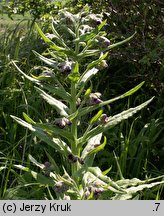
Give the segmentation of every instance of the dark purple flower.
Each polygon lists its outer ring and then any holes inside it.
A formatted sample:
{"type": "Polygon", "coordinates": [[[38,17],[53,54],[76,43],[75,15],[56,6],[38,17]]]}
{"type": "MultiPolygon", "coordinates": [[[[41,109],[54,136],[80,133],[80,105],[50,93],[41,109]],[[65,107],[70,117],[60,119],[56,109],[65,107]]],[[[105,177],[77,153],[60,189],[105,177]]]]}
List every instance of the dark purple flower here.
{"type": "Polygon", "coordinates": [[[78,159],[78,157],[72,154],[69,154],[68,157],[68,161],[71,163],[76,163],[78,159]]]}
{"type": "Polygon", "coordinates": [[[63,74],[67,74],[71,72],[72,68],[72,62],[66,61],[61,63],[58,65],[58,66],[60,70],[63,74]]]}
{"type": "Polygon", "coordinates": [[[101,93],[97,92],[95,93],[91,93],[89,96],[89,100],[88,104],[90,105],[94,105],[98,104],[102,102],[101,97],[101,93]]]}
{"type": "Polygon", "coordinates": [[[55,192],[62,193],[62,192],[66,192],[68,189],[67,185],[65,185],[64,181],[61,181],[57,182],[54,186],[55,192]]]}
{"type": "Polygon", "coordinates": [[[62,118],[60,118],[56,119],[54,123],[56,123],[54,124],[61,128],[63,129],[66,125],[71,125],[72,123],[70,120],[64,117],[62,118]]]}

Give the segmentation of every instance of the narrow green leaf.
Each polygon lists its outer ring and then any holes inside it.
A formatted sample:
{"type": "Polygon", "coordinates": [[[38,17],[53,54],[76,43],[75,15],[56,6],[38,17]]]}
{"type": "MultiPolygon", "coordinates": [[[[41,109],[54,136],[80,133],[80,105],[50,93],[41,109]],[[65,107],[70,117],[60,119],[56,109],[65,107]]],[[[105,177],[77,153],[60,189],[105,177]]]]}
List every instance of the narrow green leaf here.
{"type": "Polygon", "coordinates": [[[72,101],[71,95],[64,89],[64,87],[59,86],[55,86],[47,84],[44,84],[44,83],[40,86],[47,90],[51,93],[56,95],[60,97],[64,100],[70,102],[72,101]]]}
{"type": "Polygon", "coordinates": [[[53,49],[57,51],[65,50],[63,49],[65,48],[61,47],[58,46],[47,37],[46,36],[42,31],[38,25],[39,24],[35,23],[36,28],[38,32],[45,42],[47,44],[53,49]]]}
{"type": "Polygon", "coordinates": [[[49,124],[39,123],[38,123],[35,125],[43,129],[47,132],[51,134],[58,135],[59,135],[65,138],[70,141],[73,140],[73,135],[71,134],[72,133],[64,129],[59,128],[49,124]]]}
{"type": "Polygon", "coordinates": [[[97,65],[103,60],[107,57],[108,53],[107,51],[106,53],[97,60],[94,61],[89,64],[88,65],[86,70],[87,70],[91,69],[97,65]]]}
{"type": "Polygon", "coordinates": [[[106,170],[101,173],[104,175],[106,175],[111,171],[112,167],[112,166],[106,170]]]}
{"type": "Polygon", "coordinates": [[[109,50],[121,45],[128,42],[129,41],[135,36],[137,32],[136,31],[133,35],[127,38],[126,39],[114,44],[110,45],[106,50],[109,50]]]}
{"type": "Polygon", "coordinates": [[[99,119],[103,112],[102,108],[101,110],[99,110],[97,114],[93,117],[92,118],[90,121],[90,124],[93,124],[99,119]]]}
{"type": "Polygon", "coordinates": [[[63,116],[67,117],[68,116],[69,108],[64,104],[60,101],[51,96],[39,88],[37,87],[35,87],[38,92],[43,99],[44,99],[51,105],[55,108],[57,112],[59,112],[60,115],[63,116]]]}
{"type": "Polygon", "coordinates": [[[78,111],[79,113],[78,117],[79,115],[79,117],[87,114],[88,113],[89,113],[106,105],[110,104],[120,99],[122,99],[126,97],[131,95],[141,88],[144,83],[145,82],[141,82],[140,84],[128,91],[120,96],[114,98],[106,101],[104,101],[99,104],[93,106],[80,108],[78,111]]]}
{"type": "Polygon", "coordinates": [[[122,121],[127,119],[132,116],[139,111],[148,105],[154,98],[153,96],[151,99],[143,103],[136,107],[132,108],[131,108],[109,118],[109,119],[108,123],[104,124],[105,125],[100,125],[96,127],[89,131],[86,135],[81,138],[79,138],[78,142],[81,143],[83,143],[87,141],[96,135],[110,129],[121,122],[122,121]]]}
{"type": "Polygon", "coordinates": [[[87,156],[92,155],[90,154],[94,154],[104,149],[105,145],[106,145],[107,141],[106,137],[104,135],[104,142],[97,147],[96,147],[89,152],[88,152],[87,156]]]}
{"type": "Polygon", "coordinates": [[[44,169],[44,165],[35,160],[29,153],[29,157],[28,155],[30,161],[35,165],[40,168],[43,169],[44,169]]]}
{"type": "Polygon", "coordinates": [[[99,70],[96,68],[92,68],[92,69],[87,71],[81,78],[79,81],[79,84],[77,85],[82,86],[85,84],[95,75],[96,75],[99,70]]]}
{"type": "Polygon", "coordinates": [[[87,144],[83,150],[82,155],[81,153],[82,158],[85,158],[88,154],[90,152],[94,149],[95,149],[95,145],[100,145],[100,142],[102,137],[102,133],[98,134],[94,136],[90,139],[89,139],[87,144]]]}
{"type": "Polygon", "coordinates": [[[42,61],[48,65],[56,69],[58,69],[57,66],[57,62],[51,59],[45,57],[41,55],[37,52],[33,50],[33,53],[42,61]]]}
{"type": "Polygon", "coordinates": [[[23,116],[26,121],[31,124],[34,124],[37,123],[33,121],[27,114],[23,112],[23,116]]]}
{"type": "Polygon", "coordinates": [[[38,81],[38,80],[31,77],[26,74],[18,67],[14,61],[12,61],[12,63],[23,76],[29,80],[35,83],[40,85],[40,81],[38,81]]]}
{"type": "MultiPolygon", "coordinates": [[[[58,151],[62,154],[67,156],[67,155],[71,153],[71,151],[69,147],[68,147],[66,143],[65,143],[61,140],[57,138],[55,138],[50,134],[51,130],[47,131],[44,129],[40,127],[34,126],[30,124],[15,116],[12,116],[11,114],[11,116],[16,122],[32,131],[37,137],[52,147],[58,151]]],[[[59,132],[60,131],[56,130],[56,134],[59,134],[59,132]]],[[[64,134],[60,133],[61,136],[64,134]]],[[[66,136],[65,133],[64,135],[66,136]]]]}

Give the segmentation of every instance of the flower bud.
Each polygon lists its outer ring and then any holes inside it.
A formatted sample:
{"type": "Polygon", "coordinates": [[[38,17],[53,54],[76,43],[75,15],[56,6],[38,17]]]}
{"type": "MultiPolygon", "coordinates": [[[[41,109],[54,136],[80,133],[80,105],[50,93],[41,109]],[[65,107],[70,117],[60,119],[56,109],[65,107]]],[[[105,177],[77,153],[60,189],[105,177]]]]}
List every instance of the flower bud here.
{"type": "Polygon", "coordinates": [[[105,114],[102,114],[99,119],[99,123],[102,124],[104,124],[108,122],[109,121],[109,117],[105,114]]]}
{"type": "Polygon", "coordinates": [[[49,168],[51,165],[51,163],[47,161],[44,163],[45,168],[49,168]]]}
{"type": "Polygon", "coordinates": [[[63,128],[67,125],[71,125],[72,123],[70,120],[64,117],[62,118],[60,118],[56,119],[54,123],[56,123],[54,124],[61,128],[63,128]]]}
{"type": "Polygon", "coordinates": [[[81,99],[79,97],[76,102],[76,106],[79,107],[81,103],[81,99]]]}
{"type": "Polygon", "coordinates": [[[51,163],[47,161],[44,163],[44,168],[43,168],[45,176],[49,176],[50,174],[50,169],[51,163]]]}
{"type": "Polygon", "coordinates": [[[78,157],[72,154],[69,154],[68,157],[68,159],[70,163],[76,163],[78,159],[78,157]]]}
{"type": "Polygon", "coordinates": [[[100,25],[102,22],[102,16],[99,14],[91,14],[87,16],[82,20],[83,23],[87,23],[92,26],[95,27],[98,25],[100,25]]]}
{"type": "Polygon", "coordinates": [[[110,40],[106,39],[108,38],[101,36],[97,38],[99,41],[102,48],[107,48],[110,44],[110,40]]]}
{"type": "Polygon", "coordinates": [[[65,185],[64,181],[61,181],[57,182],[54,186],[55,192],[61,193],[67,191],[68,189],[69,188],[65,185]]]}
{"type": "Polygon", "coordinates": [[[97,92],[95,93],[91,93],[89,96],[89,100],[88,104],[90,105],[94,105],[98,104],[102,102],[101,97],[101,93],[97,92]]]}
{"type": "Polygon", "coordinates": [[[66,61],[67,62],[63,62],[58,65],[58,66],[60,70],[63,74],[67,74],[71,72],[72,68],[71,65],[72,67],[72,62],[66,61]]]}
{"type": "Polygon", "coordinates": [[[89,190],[88,189],[84,192],[84,196],[86,200],[90,195],[91,194],[89,190]]]}
{"type": "Polygon", "coordinates": [[[107,60],[103,60],[98,64],[97,68],[100,70],[108,67],[108,65],[106,61],[107,60]]]}
{"type": "Polygon", "coordinates": [[[101,195],[104,190],[103,188],[94,188],[94,195],[96,199],[98,199],[100,195],[101,195]]]}
{"type": "Polygon", "coordinates": [[[83,158],[78,158],[78,162],[82,165],[84,165],[84,163],[85,163],[83,158]]]}

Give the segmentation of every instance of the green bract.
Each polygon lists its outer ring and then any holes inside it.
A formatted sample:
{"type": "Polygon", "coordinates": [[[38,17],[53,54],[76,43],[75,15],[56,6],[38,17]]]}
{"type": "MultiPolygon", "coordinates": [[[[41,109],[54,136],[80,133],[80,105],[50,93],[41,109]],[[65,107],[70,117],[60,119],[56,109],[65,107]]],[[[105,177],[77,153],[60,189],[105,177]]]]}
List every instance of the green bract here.
{"type": "Polygon", "coordinates": [[[36,28],[38,33],[49,47],[42,55],[33,50],[37,58],[45,65],[43,71],[39,76],[35,74],[28,75],[21,70],[13,60],[13,63],[22,75],[37,86],[35,86],[37,92],[55,111],[54,119],[49,122],[34,122],[28,115],[24,113],[24,120],[14,116],[10,116],[20,124],[33,132],[37,137],[60,153],[63,158],[70,164],[71,170],[63,166],[63,176],[57,167],[54,158],[47,153],[50,163],[46,163],[48,167],[43,164],[38,163],[31,155],[29,157],[30,161],[40,168],[46,175],[36,173],[28,168],[17,165],[16,167],[31,173],[34,178],[42,185],[49,185],[56,194],[57,199],[86,199],[105,199],[104,192],[109,194],[110,199],[127,199],[132,198],[135,193],[145,188],[153,187],[159,183],[149,185],[146,181],[124,179],[119,181],[115,182],[106,175],[110,170],[103,172],[97,167],[93,167],[94,156],[106,146],[107,140],[103,133],[139,111],[149,104],[154,99],[152,98],[142,104],[124,111],[108,118],[103,109],[107,105],[131,95],[141,88],[144,82],[141,83],[127,92],[114,98],[105,100],[99,92],[95,92],[87,85],[91,84],[91,80],[102,68],[107,66],[106,60],[109,50],[130,40],[135,34],[121,42],[114,44],[110,44],[110,42],[104,35],[102,30],[106,23],[101,15],[88,14],[83,11],[75,15],[65,10],[59,11],[59,20],[52,19],[52,28],[53,38],[49,37],[49,34],[43,32],[37,23],[36,28]],[[88,121],[87,124],[80,120],[85,117],[88,121]],[[93,115],[88,119],[87,114],[93,115]],[[100,41],[97,44],[96,40],[100,41]]]}

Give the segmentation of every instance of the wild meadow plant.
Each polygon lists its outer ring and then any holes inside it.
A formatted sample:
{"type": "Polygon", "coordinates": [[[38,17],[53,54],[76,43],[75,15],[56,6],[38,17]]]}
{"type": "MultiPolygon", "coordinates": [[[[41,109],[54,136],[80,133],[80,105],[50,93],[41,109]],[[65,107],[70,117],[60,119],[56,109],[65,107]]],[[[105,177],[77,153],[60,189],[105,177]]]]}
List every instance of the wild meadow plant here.
{"type": "Polygon", "coordinates": [[[55,110],[53,119],[45,119],[45,122],[41,121],[37,122],[31,119],[27,114],[23,113],[24,120],[15,116],[10,116],[21,125],[31,130],[34,135],[57,151],[66,162],[67,166],[63,163],[61,171],[55,161],[55,155],[46,152],[48,160],[41,163],[37,161],[31,154],[28,159],[34,164],[41,169],[41,172],[37,172],[27,167],[20,165],[15,165],[15,167],[30,173],[38,183],[48,189],[51,199],[71,199],[80,200],[103,199],[133,199],[139,191],[164,183],[164,181],[152,182],[163,177],[163,176],[143,181],[136,178],[132,179],[125,179],[120,174],[120,180],[114,181],[107,175],[110,171],[110,168],[102,172],[99,167],[93,167],[95,155],[105,147],[107,140],[103,133],[108,131],[123,120],[127,119],[148,105],[153,99],[153,98],[133,108],[124,111],[113,116],[108,116],[105,112],[105,106],[129,96],[142,87],[143,82],[127,92],[115,98],[105,100],[100,92],[94,92],[94,84],[90,81],[96,74],[104,68],[108,67],[106,59],[111,49],[129,41],[135,34],[120,42],[113,44],[106,37],[106,33],[102,31],[103,27],[107,25],[101,14],[91,14],[85,6],[82,11],[76,14],[72,14],[66,9],[59,10],[58,19],[52,19],[51,33],[44,33],[36,23],[36,29],[47,47],[44,53],[40,54],[35,51],[32,52],[42,61],[42,66],[39,66],[41,73],[37,74],[37,66],[31,70],[31,77],[23,72],[17,65],[14,60],[13,63],[20,73],[26,78],[35,84],[35,88],[41,98],[45,100],[55,110]]]}

